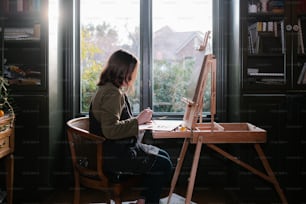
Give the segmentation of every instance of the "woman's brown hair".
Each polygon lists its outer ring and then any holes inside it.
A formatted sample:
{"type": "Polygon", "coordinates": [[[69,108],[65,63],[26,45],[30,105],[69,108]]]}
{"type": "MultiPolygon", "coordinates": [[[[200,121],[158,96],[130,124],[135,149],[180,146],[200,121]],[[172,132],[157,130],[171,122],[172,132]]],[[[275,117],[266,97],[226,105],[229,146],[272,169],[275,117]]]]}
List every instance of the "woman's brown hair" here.
{"type": "Polygon", "coordinates": [[[129,81],[132,80],[132,75],[137,66],[139,62],[139,60],[132,54],[124,50],[120,49],[112,54],[109,59],[104,70],[102,72],[100,76],[100,79],[97,85],[101,86],[109,82],[113,83],[114,85],[118,87],[118,88],[122,86],[124,82],[128,84],[129,81]]]}

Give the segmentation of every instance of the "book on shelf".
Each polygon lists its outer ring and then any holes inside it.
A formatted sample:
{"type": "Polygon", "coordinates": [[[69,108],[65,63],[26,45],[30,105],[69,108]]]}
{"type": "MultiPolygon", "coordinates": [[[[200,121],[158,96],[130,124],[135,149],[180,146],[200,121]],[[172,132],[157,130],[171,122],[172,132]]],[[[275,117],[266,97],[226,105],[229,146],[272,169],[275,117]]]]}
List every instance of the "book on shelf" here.
{"type": "Polygon", "coordinates": [[[284,75],[284,73],[264,73],[262,72],[258,73],[260,72],[255,73],[254,71],[254,73],[250,72],[249,74],[248,72],[249,76],[262,76],[277,77],[283,77],[284,75]]]}
{"type": "Polygon", "coordinates": [[[23,10],[24,12],[31,11],[29,12],[34,11],[39,11],[40,9],[40,1],[42,0],[23,0],[23,10]]]}
{"type": "Polygon", "coordinates": [[[278,37],[278,27],[277,22],[273,22],[273,26],[274,36],[277,37],[278,37]]]}
{"type": "Polygon", "coordinates": [[[23,0],[17,0],[17,12],[23,12],[23,0]]]}
{"type": "Polygon", "coordinates": [[[260,81],[261,83],[273,85],[278,85],[286,83],[284,82],[286,81],[282,78],[262,78],[260,81]]]}
{"type": "Polygon", "coordinates": [[[0,3],[1,8],[2,10],[0,11],[7,13],[9,10],[9,1],[7,0],[1,0],[0,3]]]}
{"type": "Polygon", "coordinates": [[[285,52],[285,44],[284,21],[270,21],[264,22],[260,21],[249,25],[248,28],[248,49],[250,54],[257,54],[260,52],[267,52],[280,53],[284,54],[285,52]]]}
{"type": "Polygon", "coordinates": [[[257,49],[255,48],[257,48],[258,32],[258,27],[257,23],[253,23],[255,24],[252,24],[248,27],[249,45],[248,45],[250,49],[248,50],[250,50],[250,54],[255,54],[257,53],[257,49]]]}
{"type": "Polygon", "coordinates": [[[261,84],[284,84],[285,80],[284,78],[285,74],[284,73],[276,72],[259,72],[259,70],[260,69],[251,67],[247,69],[247,73],[249,77],[249,81],[261,84]]]}
{"type": "Polygon", "coordinates": [[[306,62],[305,62],[302,68],[297,81],[297,84],[306,84],[306,62]]]}
{"type": "Polygon", "coordinates": [[[283,19],[280,23],[281,40],[282,49],[282,53],[285,54],[285,30],[284,25],[284,21],[283,19]]]}
{"type": "Polygon", "coordinates": [[[17,13],[24,12],[28,12],[39,11],[40,9],[41,0],[1,0],[1,7],[4,13],[14,13],[19,12],[17,13]]]}
{"type": "Polygon", "coordinates": [[[273,32],[274,30],[274,22],[270,21],[268,22],[267,23],[267,31],[269,32],[273,32]]]}
{"type": "Polygon", "coordinates": [[[4,39],[7,40],[39,40],[39,37],[35,36],[34,33],[34,28],[7,28],[5,29],[4,30],[4,39]]]}
{"type": "Polygon", "coordinates": [[[304,45],[303,32],[302,27],[301,20],[302,19],[298,18],[298,53],[305,54],[304,45]]]}
{"type": "Polygon", "coordinates": [[[272,85],[283,85],[285,84],[285,80],[282,78],[256,78],[255,80],[251,80],[248,82],[257,84],[272,85]]]}
{"type": "Polygon", "coordinates": [[[285,7],[284,2],[283,0],[271,0],[273,1],[269,1],[268,5],[269,9],[272,13],[284,13],[285,8],[283,7],[285,7]]]}
{"type": "Polygon", "coordinates": [[[249,35],[248,36],[248,44],[249,52],[250,54],[254,54],[255,52],[254,48],[254,44],[253,37],[250,31],[248,31],[249,35]]]}

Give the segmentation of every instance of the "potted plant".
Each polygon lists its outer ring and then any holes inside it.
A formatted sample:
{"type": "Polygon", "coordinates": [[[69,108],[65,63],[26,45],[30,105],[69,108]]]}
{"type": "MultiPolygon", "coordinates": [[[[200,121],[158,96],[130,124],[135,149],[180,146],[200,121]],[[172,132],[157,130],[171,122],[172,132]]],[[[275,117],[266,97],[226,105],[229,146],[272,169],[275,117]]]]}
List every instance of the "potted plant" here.
{"type": "MultiPolygon", "coordinates": [[[[14,119],[15,117],[14,109],[13,108],[9,101],[9,96],[7,86],[8,88],[9,84],[7,80],[2,76],[0,76],[0,120],[4,120],[8,119],[8,120],[13,119],[13,120],[10,120],[13,122],[14,119]]],[[[1,129],[3,128],[1,127],[0,127],[1,129]]]]}

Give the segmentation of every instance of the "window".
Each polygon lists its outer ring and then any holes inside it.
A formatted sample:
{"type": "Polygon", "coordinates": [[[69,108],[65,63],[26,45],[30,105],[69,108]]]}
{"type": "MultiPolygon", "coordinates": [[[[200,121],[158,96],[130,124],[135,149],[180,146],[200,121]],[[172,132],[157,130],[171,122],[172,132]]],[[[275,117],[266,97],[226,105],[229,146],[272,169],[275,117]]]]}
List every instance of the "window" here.
{"type": "MultiPolygon", "coordinates": [[[[87,112],[92,95],[95,91],[97,82],[101,71],[111,53],[120,48],[123,48],[130,51],[139,57],[139,47],[140,43],[139,39],[140,9],[140,1],[130,0],[80,0],[80,54],[81,80],[81,112],[87,112]]],[[[139,93],[132,97],[132,103],[135,110],[135,104],[139,104],[139,93]]],[[[137,83],[136,87],[139,87],[139,79],[137,83]]],[[[137,91],[139,88],[135,88],[137,91]]]]}
{"type": "MultiPolygon", "coordinates": [[[[80,0],[80,40],[81,90],[81,112],[87,112],[88,108],[89,102],[96,88],[96,83],[100,73],[109,55],[114,51],[121,48],[131,51],[141,60],[141,67],[135,87],[135,93],[130,95],[133,111],[137,112],[148,106],[152,107],[155,113],[175,115],[180,114],[184,111],[185,105],[181,100],[186,94],[192,71],[197,66],[201,66],[203,55],[196,49],[203,40],[205,31],[212,31],[212,0],[161,0],[157,1],[143,0],[80,0]]],[[[211,37],[206,52],[212,52],[211,37]]],[[[204,111],[209,110],[209,103],[205,103],[204,111]]],[[[209,89],[207,89],[206,98],[210,95],[209,89]]]]}
{"type": "Polygon", "coordinates": [[[153,59],[152,70],[153,68],[152,81],[153,86],[152,103],[154,112],[173,113],[183,112],[185,108],[185,104],[180,100],[184,97],[186,97],[188,86],[191,80],[191,75],[196,66],[201,66],[203,60],[203,56],[196,48],[204,38],[204,32],[212,30],[212,0],[194,0],[190,1],[184,0],[161,0],[159,1],[152,1],[152,13],[153,17],[152,23],[153,37],[152,41],[153,55],[153,59]]]}

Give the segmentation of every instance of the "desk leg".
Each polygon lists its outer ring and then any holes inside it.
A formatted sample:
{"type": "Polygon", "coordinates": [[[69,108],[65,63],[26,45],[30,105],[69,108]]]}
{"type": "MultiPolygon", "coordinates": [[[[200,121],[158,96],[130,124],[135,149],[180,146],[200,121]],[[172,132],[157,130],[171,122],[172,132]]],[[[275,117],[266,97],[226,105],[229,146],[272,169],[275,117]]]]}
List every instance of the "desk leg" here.
{"type": "Polygon", "coordinates": [[[14,158],[13,154],[11,154],[7,156],[6,161],[6,168],[7,174],[6,178],[7,194],[7,200],[8,204],[12,204],[13,198],[13,187],[14,169],[14,158]]]}
{"type": "Polygon", "coordinates": [[[287,204],[288,203],[286,198],[275,176],[263,151],[259,144],[255,144],[255,148],[264,167],[270,179],[270,182],[274,185],[275,189],[279,195],[281,200],[283,204],[287,204]]]}
{"type": "Polygon", "coordinates": [[[167,204],[169,204],[177,182],[181,169],[185,156],[186,153],[188,148],[189,143],[189,139],[187,138],[185,138],[180,154],[178,160],[175,171],[174,175],[171,182],[171,186],[168,198],[167,204]]]}
{"type": "Polygon", "coordinates": [[[199,136],[197,143],[195,152],[192,165],[189,181],[188,186],[187,193],[186,197],[185,204],[190,204],[191,202],[192,196],[195,180],[196,175],[199,161],[202,145],[202,136],[199,136]]]}

